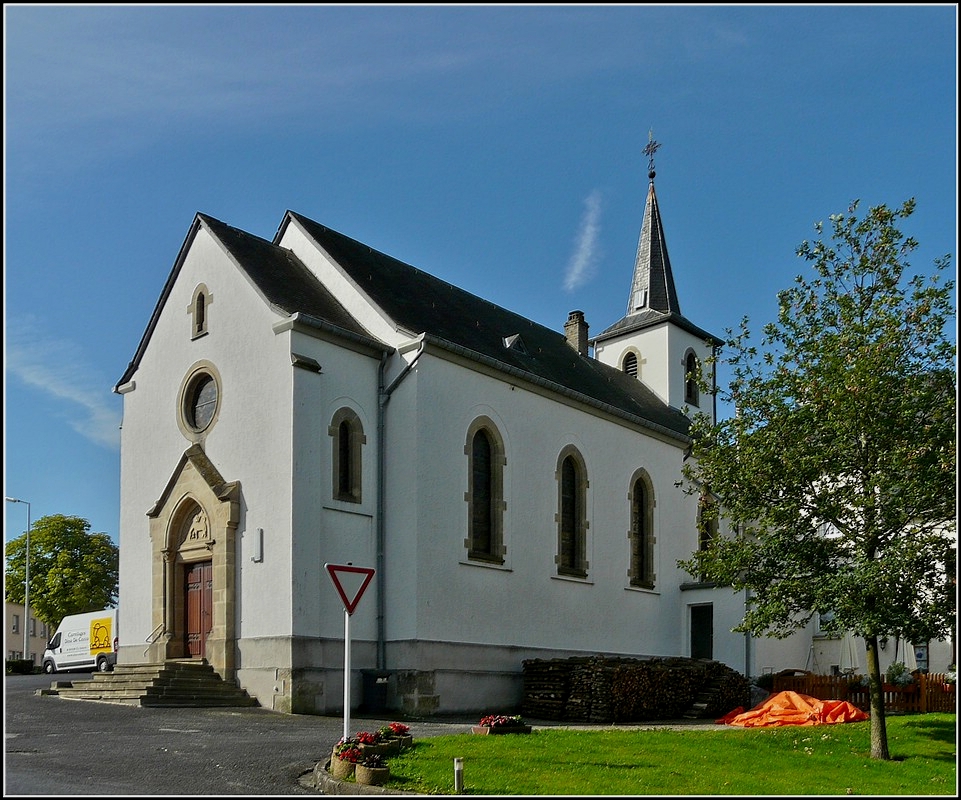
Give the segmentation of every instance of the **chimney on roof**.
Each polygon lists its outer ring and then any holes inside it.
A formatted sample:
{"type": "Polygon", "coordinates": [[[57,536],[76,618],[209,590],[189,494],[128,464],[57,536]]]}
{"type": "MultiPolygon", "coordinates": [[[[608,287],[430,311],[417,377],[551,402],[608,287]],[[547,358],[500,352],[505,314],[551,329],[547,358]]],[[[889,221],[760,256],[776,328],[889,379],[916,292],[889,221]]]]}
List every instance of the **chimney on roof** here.
{"type": "Polygon", "coordinates": [[[568,343],[581,355],[588,356],[588,331],[589,327],[584,318],[583,312],[579,310],[570,311],[568,320],[565,324],[565,333],[568,343]]]}

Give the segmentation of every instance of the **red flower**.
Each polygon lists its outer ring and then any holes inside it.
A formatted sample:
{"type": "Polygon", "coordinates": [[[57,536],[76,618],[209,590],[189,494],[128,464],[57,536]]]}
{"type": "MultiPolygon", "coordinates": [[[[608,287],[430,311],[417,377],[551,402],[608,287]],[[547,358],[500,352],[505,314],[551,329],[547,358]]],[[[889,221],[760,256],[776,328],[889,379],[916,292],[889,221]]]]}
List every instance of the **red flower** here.
{"type": "Polygon", "coordinates": [[[523,724],[520,716],[489,715],[484,717],[480,720],[480,726],[487,727],[511,727],[520,726],[523,724]]]}
{"type": "Polygon", "coordinates": [[[342,761],[353,763],[360,763],[363,759],[363,753],[357,745],[353,744],[345,744],[347,745],[338,750],[337,757],[342,761]]]}
{"type": "Polygon", "coordinates": [[[377,744],[381,738],[379,733],[373,732],[361,731],[355,735],[355,739],[358,743],[365,744],[377,744]]]}
{"type": "Polygon", "coordinates": [[[399,722],[391,722],[388,726],[391,730],[396,736],[403,736],[408,735],[410,730],[409,726],[399,722]]]}

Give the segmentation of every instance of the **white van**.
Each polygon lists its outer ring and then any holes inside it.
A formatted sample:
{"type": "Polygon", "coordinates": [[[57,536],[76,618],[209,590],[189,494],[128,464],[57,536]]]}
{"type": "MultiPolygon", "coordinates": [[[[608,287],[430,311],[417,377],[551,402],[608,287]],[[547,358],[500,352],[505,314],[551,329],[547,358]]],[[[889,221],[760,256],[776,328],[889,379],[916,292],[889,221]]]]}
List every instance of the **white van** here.
{"type": "Polygon", "coordinates": [[[48,643],[42,659],[42,671],[48,674],[56,672],[93,668],[100,672],[111,671],[116,664],[118,641],[117,608],[67,616],[62,620],[55,633],[48,643]]]}

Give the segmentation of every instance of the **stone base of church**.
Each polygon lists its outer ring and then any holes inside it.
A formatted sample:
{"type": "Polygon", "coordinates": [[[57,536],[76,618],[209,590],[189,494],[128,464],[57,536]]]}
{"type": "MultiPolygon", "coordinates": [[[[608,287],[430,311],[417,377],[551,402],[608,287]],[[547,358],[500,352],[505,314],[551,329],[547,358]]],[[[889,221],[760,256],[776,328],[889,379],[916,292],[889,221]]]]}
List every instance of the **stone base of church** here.
{"type": "MultiPolygon", "coordinates": [[[[351,647],[351,708],[354,712],[414,717],[455,714],[483,716],[492,713],[518,713],[523,699],[523,660],[589,655],[578,651],[440,642],[410,641],[387,642],[385,669],[376,669],[376,644],[369,641],[354,641],[351,647]]],[[[264,707],[283,713],[329,715],[343,714],[343,640],[277,638],[242,639],[238,644],[237,683],[264,707]]]]}
{"type": "MultiPolygon", "coordinates": [[[[387,642],[385,669],[376,669],[376,645],[371,641],[352,642],[351,655],[351,711],[413,717],[453,714],[481,715],[519,710],[523,697],[523,660],[533,658],[560,658],[585,654],[575,651],[440,642],[408,641],[387,642]]],[[[293,646],[301,667],[271,667],[270,651],[282,644],[278,641],[247,641],[241,646],[239,683],[265,707],[286,713],[333,715],[343,713],[343,641],[298,639],[293,646]]]]}

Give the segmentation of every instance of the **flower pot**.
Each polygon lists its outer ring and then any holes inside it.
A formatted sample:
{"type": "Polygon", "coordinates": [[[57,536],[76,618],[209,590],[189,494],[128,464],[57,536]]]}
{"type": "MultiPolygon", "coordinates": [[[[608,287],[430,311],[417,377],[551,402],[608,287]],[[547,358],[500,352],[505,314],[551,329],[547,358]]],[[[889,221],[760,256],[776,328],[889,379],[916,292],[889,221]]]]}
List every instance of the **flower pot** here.
{"type": "Polygon", "coordinates": [[[514,726],[472,726],[472,733],[483,735],[496,735],[517,733],[526,734],[531,733],[531,726],[525,725],[518,725],[514,726]]]}
{"type": "Polygon", "coordinates": [[[398,751],[400,747],[397,747],[395,751],[395,746],[387,742],[379,742],[375,744],[361,744],[360,747],[365,757],[369,755],[382,755],[386,756],[398,751]]]}
{"type": "Polygon", "coordinates": [[[401,749],[406,749],[413,746],[413,736],[408,734],[405,735],[402,735],[397,738],[401,749]]]}
{"type": "Polygon", "coordinates": [[[330,765],[329,771],[332,777],[339,780],[344,780],[355,773],[356,764],[348,761],[343,761],[333,755],[330,765]]]}
{"type": "Polygon", "coordinates": [[[356,782],[360,784],[377,786],[382,785],[389,779],[390,771],[388,766],[380,767],[368,767],[363,764],[357,764],[354,773],[356,782]]]}

